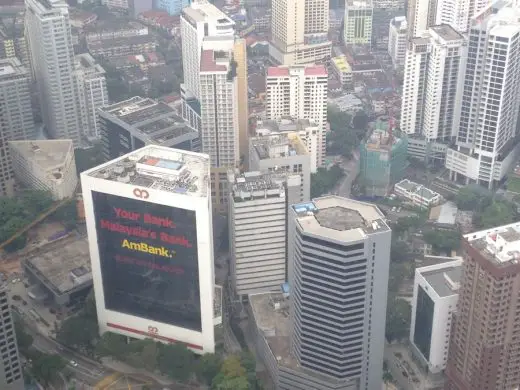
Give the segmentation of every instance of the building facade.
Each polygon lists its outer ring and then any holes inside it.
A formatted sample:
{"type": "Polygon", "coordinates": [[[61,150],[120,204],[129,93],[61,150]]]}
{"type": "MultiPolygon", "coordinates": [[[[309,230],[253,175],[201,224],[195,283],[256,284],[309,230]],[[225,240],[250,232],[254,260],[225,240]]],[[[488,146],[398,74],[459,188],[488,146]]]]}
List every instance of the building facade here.
{"type": "Polygon", "coordinates": [[[408,41],[408,25],[405,16],[399,16],[394,18],[390,21],[389,32],[388,52],[392,60],[393,64],[395,68],[403,68],[405,64],[406,57],[406,53],[408,41]]]}
{"type": "MultiPolygon", "coordinates": [[[[190,0],[159,0],[157,5],[158,9],[164,10],[164,11],[168,12],[169,15],[180,15],[183,9],[189,6],[191,2],[190,0]]],[[[137,1],[139,0],[135,0],[133,1],[137,1]]]]}
{"type": "Polygon", "coordinates": [[[197,354],[213,353],[215,348],[214,333],[214,285],[212,217],[209,176],[209,156],[157,146],[148,146],[85,172],[81,176],[99,329],[102,334],[109,331],[135,338],[151,338],[166,343],[181,342],[197,354]]]}
{"type": "Polygon", "coordinates": [[[484,390],[516,388],[520,382],[520,361],[518,354],[520,341],[517,336],[517,330],[520,319],[518,309],[520,298],[520,266],[518,256],[520,252],[520,225],[516,223],[463,235],[462,244],[464,261],[457,310],[453,318],[453,327],[448,360],[446,390],[461,390],[480,389],[484,390]]]}
{"type": "Polygon", "coordinates": [[[321,62],[331,57],[331,42],[328,37],[329,23],[329,0],[307,0],[303,1],[281,0],[272,2],[271,31],[271,39],[269,49],[269,55],[273,63],[288,66],[321,62]]]}
{"type": "Polygon", "coordinates": [[[418,206],[427,208],[436,205],[440,203],[442,199],[441,195],[433,191],[422,185],[416,183],[407,179],[404,179],[399,182],[395,184],[394,189],[395,194],[404,198],[410,201],[414,204],[418,206]]]}
{"type": "Polygon", "coordinates": [[[372,29],[373,7],[372,0],[347,0],[345,4],[344,29],[343,34],[343,41],[346,46],[355,45],[371,45],[372,37],[372,29]]]}
{"type": "Polygon", "coordinates": [[[391,229],[386,225],[384,215],[373,205],[335,196],[325,196],[304,204],[293,205],[290,209],[289,244],[288,248],[290,292],[291,296],[290,315],[294,323],[292,331],[292,351],[300,366],[305,369],[325,375],[343,383],[343,388],[351,388],[369,390],[381,388],[382,379],[385,322],[391,229]]]}
{"type": "Polygon", "coordinates": [[[40,96],[40,103],[43,122],[48,133],[53,139],[72,139],[76,147],[79,145],[82,132],[78,96],[74,74],[75,64],[68,5],[64,0],[27,0],[26,25],[27,30],[34,76],[40,96]]]}
{"type": "Polygon", "coordinates": [[[463,266],[462,259],[455,260],[415,269],[410,332],[410,343],[414,354],[429,373],[436,374],[442,373],[446,367],[448,356],[449,342],[451,333],[452,317],[456,310],[463,266]]]}
{"type": "Polygon", "coordinates": [[[328,89],[328,74],[326,68],[320,65],[313,66],[273,67],[267,68],[266,85],[266,119],[278,121],[287,117],[298,119],[307,119],[320,127],[317,163],[318,168],[323,165],[326,154],[327,105],[328,89]]]}
{"type": "Polygon", "coordinates": [[[15,325],[11,313],[8,287],[4,283],[0,287],[0,311],[2,315],[0,318],[0,340],[1,344],[0,351],[0,388],[7,390],[23,390],[24,386],[23,369],[19,357],[15,331],[15,325]]]}
{"type": "Polygon", "coordinates": [[[31,95],[30,88],[31,78],[28,70],[16,58],[0,59],[0,100],[2,103],[0,109],[0,195],[6,196],[12,196],[14,193],[14,174],[9,146],[10,141],[30,139],[35,137],[35,129],[31,104],[31,95]]]}

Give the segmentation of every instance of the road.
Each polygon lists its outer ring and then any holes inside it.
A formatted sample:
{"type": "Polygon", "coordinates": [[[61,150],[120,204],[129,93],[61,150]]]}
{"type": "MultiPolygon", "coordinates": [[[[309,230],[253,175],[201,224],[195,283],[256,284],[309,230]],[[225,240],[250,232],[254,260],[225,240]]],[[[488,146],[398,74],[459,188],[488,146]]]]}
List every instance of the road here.
{"type": "Polygon", "coordinates": [[[353,158],[349,160],[345,160],[343,164],[343,168],[345,173],[345,177],[343,179],[338,185],[335,190],[335,193],[340,196],[346,197],[350,196],[352,184],[359,172],[359,155],[355,154],[353,158]]]}
{"type": "Polygon", "coordinates": [[[398,361],[395,357],[391,348],[387,345],[385,345],[384,358],[387,362],[388,367],[391,373],[393,378],[397,381],[399,389],[408,390],[414,390],[408,379],[404,377],[402,373],[402,369],[398,365],[398,361]]]}

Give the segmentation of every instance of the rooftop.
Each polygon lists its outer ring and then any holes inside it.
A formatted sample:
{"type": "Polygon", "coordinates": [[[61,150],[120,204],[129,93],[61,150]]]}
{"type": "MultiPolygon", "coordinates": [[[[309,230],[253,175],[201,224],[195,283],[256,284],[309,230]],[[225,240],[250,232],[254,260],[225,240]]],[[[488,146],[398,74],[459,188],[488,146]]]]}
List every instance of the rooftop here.
{"type": "Polygon", "coordinates": [[[407,179],[404,179],[394,185],[408,192],[420,195],[424,199],[430,200],[436,197],[441,196],[437,192],[433,191],[428,188],[424,186],[414,182],[407,179]]]}
{"type": "Polygon", "coordinates": [[[221,53],[213,50],[202,50],[200,64],[200,72],[227,72],[230,59],[226,56],[226,61],[219,61],[219,54],[221,53]]]}
{"type": "Polygon", "coordinates": [[[75,288],[92,282],[90,259],[88,241],[86,237],[77,238],[75,235],[49,244],[39,249],[29,258],[25,260],[26,266],[36,271],[49,287],[51,287],[54,293],[60,295],[69,292],[75,288]]]}
{"type": "Polygon", "coordinates": [[[6,80],[12,79],[21,76],[28,76],[28,73],[26,69],[17,58],[7,58],[3,59],[0,59],[0,82],[6,80]]]}
{"type": "Polygon", "coordinates": [[[296,132],[303,131],[310,127],[315,127],[315,125],[306,119],[294,119],[290,117],[284,117],[280,120],[258,120],[256,124],[256,135],[263,135],[271,133],[296,132]]]}
{"type": "Polygon", "coordinates": [[[73,140],[33,140],[31,141],[10,141],[9,146],[19,152],[27,161],[36,166],[45,173],[50,181],[61,181],[63,178],[63,170],[65,169],[70,158],[74,158],[73,140]]]}
{"type": "Polygon", "coordinates": [[[372,8],[372,0],[346,0],[345,6],[348,8],[372,8]]]}
{"type": "Polygon", "coordinates": [[[519,264],[520,258],[520,223],[515,223],[494,228],[467,234],[462,237],[475,249],[481,253],[484,257],[495,265],[504,265],[519,264]]]}
{"type": "Polygon", "coordinates": [[[95,41],[91,41],[87,43],[89,50],[97,50],[110,47],[125,46],[130,46],[134,45],[154,43],[155,41],[152,35],[138,35],[136,36],[128,36],[109,38],[95,41]]]}
{"type": "Polygon", "coordinates": [[[81,70],[87,74],[97,74],[97,75],[106,73],[101,65],[97,63],[97,61],[88,53],[82,53],[84,54],[79,54],[75,56],[76,61],[77,65],[81,70]]]}
{"type": "Polygon", "coordinates": [[[332,60],[334,64],[338,69],[340,72],[344,72],[349,73],[347,72],[352,72],[352,69],[350,65],[347,60],[347,57],[344,55],[341,56],[333,57],[332,60]]]}
{"type": "Polygon", "coordinates": [[[161,146],[149,145],[82,173],[84,175],[108,181],[116,181],[120,183],[148,188],[190,196],[207,197],[209,186],[209,155],[179,150],[161,146]]]}
{"type": "Polygon", "coordinates": [[[391,20],[391,24],[400,30],[406,30],[408,26],[407,27],[407,23],[406,16],[396,16],[391,20]]]}
{"type": "Polygon", "coordinates": [[[367,139],[365,145],[367,149],[372,150],[382,150],[387,151],[391,150],[393,146],[400,142],[401,139],[392,134],[385,130],[379,129],[374,129],[374,130],[367,139]]]}
{"type": "Polygon", "coordinates": [[[446,297],[457,294],[460,287],[460,283],[463,270],[462,260],[457,260],[446,263],[442,268],[437,265],[424,267],[417,269],[418,273],[422,275],[431,288],[441,297],[446,297]]]}
{"type": "Polygon", "coordinates": [[[193,2],[189,7],[185,7],[182,12],[182,16],[196,23],[206,21],[215,23],[219,24],[230,25],[235,25],[234,21],[218,8],[206,0],[198,0],[197,2],[193,2]]]}
{"type": "Polygon", "coordinates": [[[271,67],[267,68],[267,77],[286,77],[290,76],[293,72],[297,72],[301,73],[303,71],[304,76],[327,76],[328,74],[326,67],[323,65],[309,65],[305,66],[283,66],[271,67]]]}
{"type": "Polygon", "coordinates": [[[307,155],[308,152],[300,137],[296,134],[290,133],[279,133],[256,137],[250,138],[250,143],[260,160],[287,157],[299,155],[307,155]]]}
{"type": "Polygon", "coordinates": [[[345,242],[360,240],[369,234],[389,230],[384,216],[379,209],[375,205],[337,196],[324,196],[307,203],[294,205],[292,207],[297,216],[296,221],[304,232],[321,236],[325,236],[338,241],[345,242]]]}
{"type": "Polygon", "coordinates": [[[284,192],[284,188],[287,178],[286,172],[274,173],[246,172],[238,176],[235,176],[232,186],[233,197],[243,200],[249,200],[258,198],[275,197],[281,197],[284,192]]]}
{"type": "Polygon", "coordinates": [[[441,205],[436,206],[431,209],[429,218],[439,224],[450,225],[455,225],[458,211],[457,205],[453,202],[449,201],[441,205]]]}
{"type": "Polygon", "coordinates": [[[430,29],[436,33],[442,38],[447,41],[456,41],[463,40],[464,38],[461,34],[454,29],[454,28],[447,24],[441,24],[443,25],[438,25],[430,27],[430,29]]]}

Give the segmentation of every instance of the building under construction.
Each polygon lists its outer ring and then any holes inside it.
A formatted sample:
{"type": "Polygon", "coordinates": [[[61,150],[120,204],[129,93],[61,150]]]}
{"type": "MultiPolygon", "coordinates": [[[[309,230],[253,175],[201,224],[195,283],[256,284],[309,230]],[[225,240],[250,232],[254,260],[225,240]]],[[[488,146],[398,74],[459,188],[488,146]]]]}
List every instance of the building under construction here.
{"type": "Polygon", "coordinates": [[[360,145],[360,166],[359,183],[365,190],[366,196],[384,196],[388,194],[393,184],[399,181],[403,178],[407,164],[407,141],[406,136],[392,130],[393,125],[391,119],[390,123],[379,121],[376,123],[376,127],[372,132],[360,145]]]}

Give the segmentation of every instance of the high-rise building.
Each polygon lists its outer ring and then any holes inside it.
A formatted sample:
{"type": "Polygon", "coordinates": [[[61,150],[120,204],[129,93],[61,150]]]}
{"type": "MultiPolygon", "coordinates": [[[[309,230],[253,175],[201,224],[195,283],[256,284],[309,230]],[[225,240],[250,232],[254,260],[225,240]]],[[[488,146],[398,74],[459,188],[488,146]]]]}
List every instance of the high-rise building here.
{"type": "Polygon", "coordinates": [[[4,283],[0,287],[0,317],[0,389],[4,390],[24,390],[24,381],[22,373],[22,368],[19,357],[16,338],[14,322],[12,318],[8,293],[8,287],[4,283]]]}
{"type": "Polygon", "coordinates": [[[456,310],[463,266],[461,258],[454,260],[415,269],[415,273],[410,331],[410,344],[413,352],[423,367],[427,367],[429,373],[434,375],[441,374],[446,368],[451,331],[452,317],[456,310]]]}
{"type": "Polygon", "coordinates": [[[447,384],[445,388],[449,390],[481,390],[516,389],[520,381],[520,341],[518,334],[520,317],[520,224],[516,223],[463,235],[462,244],[464,262],[456,313],[453,318],[452,332],[447,369],[447,384]]]}
{"type": "Polygon", "coordinates": [[[316,63],[330,58],[331,52],[331,42],[328,37],[329,0],[303,0],[299,1],[289,0],[272,1],[271,32],[271,38],[269,50],[270,57],[273,62],[283,65],[294,65],[316,63]]]}
{"type": "Polygon", "coordinates": [[[408,3],[407,11],[408,34],[409,38],[418,37],[428,30],[428,28],[436,24],[437,6],[438,0],[410,0],[408,3]]]}
{"type": "Polygon", "coordinates": [[[429,28],[427,32],[421,37],[416,37],[411,40],[411,45],[406,55],[405,71],[401,113],[401,130],[408,134],[418,134],[425,137],[426,141],[449,141],[455,136],[458,119],[458,108],[460,104],[459,83],[463,76],[463,63],[465,40],[463,36],[448,25],[437,25],[429,28]]]}
{"type": "Polygon", "coordinates": [[[447,150],[446,167],[450,170],[451,178],[468,183],[477,183],[492,189],[505,176],[516,159],[520,152],[516,142],[518,117],[520,104],[518,91],[520,87],[520,42],[515,35],[520,33],[520,8],[508,1],[498,1],[483,11],[472,20],[468,41],[467,58],[464,77],[460,87],[462,95],[459,110],[460,119],[456,124],[456,146],[447,150]]]}
{"type": "Polygon", "coordinates": [[[79,145],[82,132],[82,125],[74,71],[75,64],[68,5],[64,0],[26,0],[26,26],[28,33],[33,70],[40,96],[40,102],[43,122],[48,133],[53,139],[72,139],[76,146],[79,145]]]}
{"type": "Polygon", "coordinates": [[[249,165],[251,171],[257,171],[265,173],[278,171],[280,169],[297,174],[301,176],[299,196],[296,202],[305,202],[310,200],[310,156],[304,143],[297,133],[279,133],[250,138],[250,150],[249,154],[250,158],[249,165]]]}
{"type": "Polygon", "coordinates": [[[299,202],[300,198],[301,178],[298,173],[286,172],[281,168],[278,172],[267,173],[253,172],[247,172],[241,175],[230,172],[229,182],[231,187],[229,195],[229,229],[231,262],[230,273],[234,292],[240,297],[255,293],[274,291],[280,288],[282,284],[286,282],[287,236],[287,210],[290,205],[299,202]]]}
{"type": "Polygon", "coordinates": [[[302,119],[307,119],[320,127],[318,151],[316,158],[316,166],[323,166],[326,153],[327,106],[328,86],[328,75],[326,67],[321,65],[311,65],[313,66],[271,67],[267,69],[266,84],[266,119],[279,121],[285,118],[302,119]]]}
{"type": "Polygon", "coordinates": [[[214,285],[212,216],[209,177],[209,159],[207,155],[156,146],[147,146],[80,174],[81,178],[89,243],[98,322],[101,333],[109,331],[140,339],[150,338],[167,343],[181,342],[198,354],[214,352],[214,285]]]}
{"type": "Polygon", "coordinates": [[[403,68],[405,64],[406,54],[408,39],[408,25],[405,16],[399,16],[394,18],[390,21],[389,32],[388,52],[392,60],[393,64],[395,68],[403,68]]]}
{"type": "Polygon", "coordinates": [[[372,37],[372,27],[373,9],[372,0],[346,0],[345,5],[344,27],[343,36],[344,44],[348,46],[353,45],[371,45],[372,37]]]}
{"type": "Polygon", "coordinates": [[[108,105],[109,101],[105,75],[105,71],[94,59],[90,54],[87,53],[76,56],[76,62],[75,79],[77,84],[79,104],[83,126],[82,131],[82,135],[87,138],[98,138],[100,134],[98,126],[97,109],[102,107],[108,105]]]}
{"type": "Polygon", "coordinates": [[[233,51],[233,60],[235,61],[236,65],[237,95],[239,144],[238,146],[241,165],[246,168],[249,160],[248,154],[249,148],[249,121],[248,92],[249,92],[248,85],[247,54],[247,47],[245,39],[235,39],[233,51]]]}
{"type": "Polygon", "coordinates": [[[293,321],[292,338],[292,351],[301,368],[316,372],[342,382],[343,386],[333,388],[373,390],[381,388],[382,380],[385,321],[389,267],[391,232],[385,221],[385,217],[375,205],[335,196],[326,196],[307,203],[294,205],[290,208],[288,256],[289,280],[291,298],[290,315],[293,321]]]}
{"type": "Polygon", "coordinates": [[[10,141],[31,139],[35,137],[35,130],[32,110],[31,106],[30,83],[30,75],[27,69],[15,58],[9,58],[0,60],[0,163],[0,196],[13,195],[14,191],[14,175],[8,142],[10,141]]]}
{"type": "MultiPolygon", "coordinates": [[[[157,8],[158,8],[165,11],[170,15],[177,15],[181,14],[182,10],[190,5],[190,0],[158,0],[157,4],[157,8]]],[[[138,1],[139,0],[134,0],[134,2],[138,1]]]]}
{"type": "Polygon", "coordinates": [[[177,115],[175,110],[166,104],[147,98],[136,96],[130,99],[99,108],[97,112],[99,124],[99,130],[105,161],[111,160],[147,145],[156,145],[196,152],[200,152],[200,141],[198,132],[185,121],[177,115]]]}

